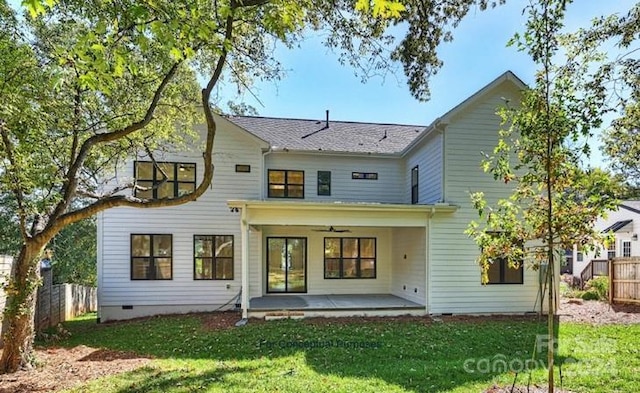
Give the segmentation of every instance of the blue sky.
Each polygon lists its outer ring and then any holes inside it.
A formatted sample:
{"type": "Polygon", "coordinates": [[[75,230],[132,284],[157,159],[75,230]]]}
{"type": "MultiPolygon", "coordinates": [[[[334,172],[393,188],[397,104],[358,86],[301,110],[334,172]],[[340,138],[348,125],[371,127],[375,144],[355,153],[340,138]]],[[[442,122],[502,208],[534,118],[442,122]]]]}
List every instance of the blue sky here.
{"type": "MultiPolygon", "coordinates": [[[[454,41],[442,44],[438,50],[439,56],[444,62],[444,66],[430,82],[432,96],[429,102],[419,102],[411,96],[400,66],[395,74],[390,74],[383,78],[377,77],[363,83],[350,67],[339,64],[337,56],[322,45],[320,37],[310,37],[300,44],[300,49],[291,50],[281,47],[276,49],[278,59],[288,71],[284,78],[277,82],[259,83],[251,89],[259,101],[250,94],[243,95],[240,100],[255,107],[260,116],[323,119],[328,108],[332,119],[343,120],[427,125],[507,70],[511,70],[526,83],[532,82],[536,67],[529,58],[512,47],[507,48],[506,43],[514,34],[523,30],[525,19],[522,10],[529,0],[508,0],[506,5],[484,11],[472,10],[454,32],[454,41]]],[[[567,29],[571,31],[581,26],[586,26],[593,17],[627,10],[638,0],[576,0],[569,6],[566,22],[567,29]]],[[[223,88],[219,90],[221,103],[239,99],[234,95],[235,89],[223,88]]],[[[602,159],[598,149],[598,143],[596,139],[590,142],[594,148],[590,163],[599,165],[602,159]]],[[[15,8],[21,0],[9,0],[15,8]]]]}
{"type": "MultiPolygon", "coordinates": [[[[374,78],[363,84],[350,67],[340,65],[336,55],[322,45],[319,37],[306,39],[297,50],[277,49],[278,58],[288,71],[282,81],[258,84],[252,90],[261,102],[246,93],[243,97],[245,102],[255,107],[261,116],[322,119],[325,115],[325,110],[329,108],[331,118],[339,120],[412,124],[428,124],[507,70],[511,70],[527,83],[532,82],[536,67],[527,56],[506,44],[513,34],[524,29],[525,17],[521,11],[528,1],[512,0],[505,5],[484,11],[471,11],[454,32],[454,41],[440,45],[439,54],[445,65],[431,81],[431,101],[419,102],[411,96],[401,69],[394,75],[388,75],[384,78],[374,78]]],[[[577,0],[569,7],[566,23],[567,29],[573,30],[581,26],[586,26],[593,17],[627,10],[636,2],[629,0],[577,0]]],[[[602,161],[596,141],[592,141],[593,151],[591,163],[597,166],[602,161]]],[[[226,94],[222,102],[234,97],[226,94]]]]}

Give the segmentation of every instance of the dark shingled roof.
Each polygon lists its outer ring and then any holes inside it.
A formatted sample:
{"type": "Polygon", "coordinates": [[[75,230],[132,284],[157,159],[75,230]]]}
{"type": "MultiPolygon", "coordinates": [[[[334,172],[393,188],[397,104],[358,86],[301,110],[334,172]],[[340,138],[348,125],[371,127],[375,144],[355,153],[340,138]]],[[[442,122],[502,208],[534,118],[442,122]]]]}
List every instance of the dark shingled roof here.
{"type": "Polygon", "coordinates": [[[271,145],[275,149],[288,149],[294,151],[317,151],[367,153],[382,154],[399,154],[426,129],[426,126],[413,125],[381,124],[351,122],[330,120],[328,129],[326,125],[326,120],[295,119],[241,116],[228,116],[229,120],[271,145]]]}
{"type": "Polygon", "coordinates": [[[615,232],[616,232],[621,229],[633,221],[631,220],[622,220],[624,221],[619,221],[613,224],[609,227],[603,230],[602,232],[606,233],[610,231],[615,232]]]}
{"type": "Polygon", "coordinates": [[[640,214],[640,201],[636,200],[627,200],[621,202],[620,207],[633,212],[636,213],[640,214]]]}

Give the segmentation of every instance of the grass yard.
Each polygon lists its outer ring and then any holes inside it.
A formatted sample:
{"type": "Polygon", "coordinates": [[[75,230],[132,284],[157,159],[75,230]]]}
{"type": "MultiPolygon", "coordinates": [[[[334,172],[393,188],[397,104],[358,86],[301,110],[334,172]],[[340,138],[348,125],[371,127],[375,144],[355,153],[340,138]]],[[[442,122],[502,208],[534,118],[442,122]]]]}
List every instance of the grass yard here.
{"type": "MultiPolygon", "coordinates": [[[[511,386],[516,375],[512,370],[532,368],[532,381],[543,385],[546,375],[542,360],[530,360],[537,337],[545,331],[545,324],[530,320],[485,320],[430,322],[427,318],[392,321],[378,320],[353,321],[319,320],[252,322],[243,327],[218,330],[207,329],[202,323],[203,315],[160,317],[124,323],[97,325],[90,318],[66,324],[72,336],[58,344],[67,347],[81,345],[134,352],[155,358],[149,365],[128,373],[104,378],[76,388],[74,392],[377,392],[480,392],[495,384],[511,386]]],[[[558,361],[563,361],[563,388],[577,392],[640,392],[640,325],[618,325],[596,326],[562,323],[558,361]]],[[[517,384],[526,385],[530,372],[517,373],[517,384]]]]}

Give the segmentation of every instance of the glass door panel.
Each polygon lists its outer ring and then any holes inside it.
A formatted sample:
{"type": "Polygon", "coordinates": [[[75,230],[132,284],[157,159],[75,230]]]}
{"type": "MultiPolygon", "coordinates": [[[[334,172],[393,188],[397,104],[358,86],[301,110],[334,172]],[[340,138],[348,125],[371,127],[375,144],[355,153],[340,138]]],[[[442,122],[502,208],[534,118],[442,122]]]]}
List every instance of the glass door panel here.
{"type": "Polygon", "coordinates": [[[306,238],[267,238],[267,292],[272,293],[302,293],[306,292],[306,238]]]}

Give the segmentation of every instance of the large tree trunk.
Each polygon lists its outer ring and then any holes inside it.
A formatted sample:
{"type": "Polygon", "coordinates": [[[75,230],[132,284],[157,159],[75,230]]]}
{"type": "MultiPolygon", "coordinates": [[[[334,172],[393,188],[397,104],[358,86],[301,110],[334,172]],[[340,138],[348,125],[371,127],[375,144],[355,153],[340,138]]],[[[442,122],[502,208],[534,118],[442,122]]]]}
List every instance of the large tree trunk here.
{"type": "Polygon", "coordinates": [[[3,316],[5,323],[4,346],[0,363],[0,373],[7,373],[14,372],[20,369],[32,367],[33,359],[33,339],[35,334],[34,323],[37,289],[40,277],[39,258],[44,246],[34,242],[26,242],[22,247],[18,257],[14,262],[7,289],[7,300],[3,316]]]}

